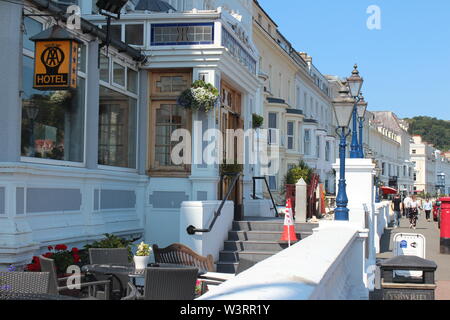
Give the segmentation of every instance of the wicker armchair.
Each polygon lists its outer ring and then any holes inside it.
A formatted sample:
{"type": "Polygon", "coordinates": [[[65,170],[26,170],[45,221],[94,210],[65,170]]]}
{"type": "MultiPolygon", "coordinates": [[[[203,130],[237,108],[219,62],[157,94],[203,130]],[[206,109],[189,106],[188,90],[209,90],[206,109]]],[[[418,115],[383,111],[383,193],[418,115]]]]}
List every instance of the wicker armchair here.
{"type": "MultiPolygon", "coordinates": [[[[127,265],[129,263],[128,250],[127,248],[90,248],[89,253],[90,263],[93,264],[123,265],[127,265]]],[[[120,296],[125,293],[125,288],[127,288],[127,283],[129,282],[129,278],[130,277],[116,274],[111,275],[94,275],[99,280],[110,280],[112,287],[112,292],[114,296],[120,296]]]]}
{"type": "Polygon", "coordinates": [[[195,296],[195,290],[198,273],[198,268],[147,268],[145,271],[145,276],[144,295],[138,295],[138,300],[194,300],[195,296]]]}
{"type": "Polygon", "coordinates": [[[7,292],[16,293],[47,294],[49,290],[50,274],[47,272],[0,272],[0,293],[2,292],[9,293],[7,292]]]}
{"type": "Polygon", "coordinates": [[[160,249],[157,245],[153,245],[153,251],[155,258],[155,263],[162,263],[175,264],[196,267],[201,270],[207,272],[215,272],[214,261],[212,255],[208,255],[207,257],[200,256],[188,247],[181,244],[175,243],[166,248],[160,249]]]}
{"type": "MultiPolygon", "coordinates": [[[[58,279],[57,277],[55,263],[53,259],[46,258],[42,256],[39,256],[40,263],[42,271],[49,273],[49,282],[48,293],[53,294],[60,294],[60,290],[61,291],[70,289],[66,286],[59,286],[57,281],[66,281],[70,278],[62,278],[58,279]]],[[[80,283],[80,288],[89,288],[89,299],[109,300],[110,288],[110,280],[102,281],[80,283]],[[103,291],[96,289],[100,286],[104,287],[103,291]]]]}

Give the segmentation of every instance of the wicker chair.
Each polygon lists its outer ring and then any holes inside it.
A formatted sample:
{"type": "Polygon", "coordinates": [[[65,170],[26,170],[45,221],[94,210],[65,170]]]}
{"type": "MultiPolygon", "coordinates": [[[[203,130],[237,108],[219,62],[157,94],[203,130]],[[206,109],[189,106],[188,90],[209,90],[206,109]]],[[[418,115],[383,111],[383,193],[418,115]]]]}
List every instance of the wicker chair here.
{"type": "Polygon", "coordinates": [[[129,263],[128,256],[128,248],[90,248],[89,251],[90,264],[114,264],[125,265],[129,263]]]}
{"type": "Polygon", "coordinates": [[[122,298],[121,300],[137,300],[139,296],[140,296],[138,291],[136,287],[130,282],[129,282],[127,286],[127,296],[122,298]]]}
{"type": "MultiPolygon", "coordinates": [[[[61,291],[70,289],[66,286],[59,286],[57,281],[64,281],[70,278],[62,278],[58,279],[57,277],[55,263],[53,259],[46,258],[42,256],[39,256],[40,263],[42,271],[49,273],[49,281],[48,294],[60,294],[60,290],[61,291]]],[[[80,288],[89,288],[89,295],[88,299],[92,299],[109,300],[110,288],[110,280],[100,281],[80,283],[80,288]],[[96,288],[103,285],[104,289],[105,290],[101,291],[96,288]]]]}
{"type": "Polygon", "coordinates": [[[147,268],[145,272],[144,296],[140,295],[138,297],[139,300],[194,300],[196,283],[198,275],[198,268],[147,268]]]}
{"type": "Polygon", "coordinates": [[[200,256],[188,247],[181,244],[175,243],[166,248],[160,249],[157,245],[153,245],[153,251],[155,258],[155,263],[162,263],[175,264],[196,267],[201,270],[207,272],[215,272],[214,261],[212,255],[208,255],[207,257],[200,256]]]}
{"type": "MultiPolygon", "coordinates": [[[[126,265],[129,263],[128,248],[90,248],[89,253],[90,263],[93,264],[126,265]]],[[[94,275],[99,280],[110,280],[112,284],[112,293],[116,296],[120,296],[125,293],[125,288],[127,288],[127,284],[129,281],[129,277],[121,275],[115,274],[113,275],[94,275]]]]}
{"type": "Polygon", "coordinates": [[[47,294],[49,290],[50,275],[49,272],[0,272],[0,292],[5,292],[20,293],[43,294],[47,294]]]}

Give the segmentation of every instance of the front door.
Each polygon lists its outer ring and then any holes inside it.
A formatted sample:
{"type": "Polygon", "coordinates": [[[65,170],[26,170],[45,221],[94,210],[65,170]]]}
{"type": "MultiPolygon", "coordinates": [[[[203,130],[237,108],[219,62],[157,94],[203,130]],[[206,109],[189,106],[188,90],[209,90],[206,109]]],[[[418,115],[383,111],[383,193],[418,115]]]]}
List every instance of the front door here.
{"type": "MultiPolygon", "coordinates": [[[[222,172],[239,171],[239,166],[238,165],[243,163],[242,160],[243,155],[239,153],[238,143],[241,143],[236,136],[233,142],[227,146],[226,139],[227,130],[233,130],[244,129],[244,123],[240,115],[241,107],[241,94],[224,83],[222,83],[222,89],[221,100],[222,104],[221,113],[221,129],[224,139],[223,160],[227,159],[231,152],[233,153],[232,162],[234,162],[221,167],[223,168],[222,172]],[[233,147],[233,151],[229,149],[233,147]]],[[[235,220],[239,221],[243,220],[243,180],[241,176],[234,187],[228,200],[233,201],[235,205],[235,220]]],[[[232,186],[233,176],[225,176],[221,179],[219,187],[219,198],[223,200],[232,186]]]]}

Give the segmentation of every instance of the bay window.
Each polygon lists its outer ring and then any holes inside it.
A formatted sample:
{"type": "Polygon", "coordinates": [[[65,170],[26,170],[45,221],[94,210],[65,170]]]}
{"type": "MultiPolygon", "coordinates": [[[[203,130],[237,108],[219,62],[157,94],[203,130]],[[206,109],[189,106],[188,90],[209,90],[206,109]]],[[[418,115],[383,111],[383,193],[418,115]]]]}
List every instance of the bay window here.
{"type": "Polygon", "coordinates": [[[138,90],[138,72],[125,62],[118,62],[112,57],[101,54],[100,59],[100,77],[99,114],[98,135],[99,139],[98,152],[98,161],[99,165],[131,169],[136,169],[137,165],[137,128],[138,98],[137,94],[138,90]]]}

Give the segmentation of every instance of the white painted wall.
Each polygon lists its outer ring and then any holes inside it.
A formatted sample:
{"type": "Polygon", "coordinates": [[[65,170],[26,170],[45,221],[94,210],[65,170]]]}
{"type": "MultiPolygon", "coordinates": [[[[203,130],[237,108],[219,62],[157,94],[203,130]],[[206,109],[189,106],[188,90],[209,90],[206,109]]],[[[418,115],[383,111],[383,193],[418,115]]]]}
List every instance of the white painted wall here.
{"type": "Polygon", "coordinates": [[[215,225],[210,233],[198,233],[195,235],[189,235],[186,230],[191,225],[199,229],[208,229],[214,217],[215,212],[220,206],[221,201],[189,201],[182,203],[180,218],[179,238],[181,243],[189,247],[197,253],[203,256],[212,255],[216,262],[219,258],[219,253],[224,247],[224,243],[228,238],[228,234],[231,230],[234,216],[234,205],[232,201],[226,202],[221,215],[217,220],[215,225]]]}

